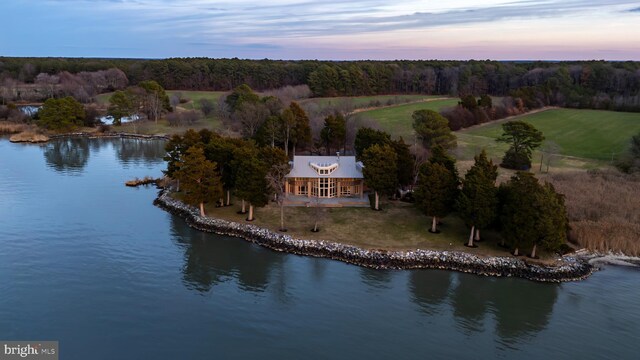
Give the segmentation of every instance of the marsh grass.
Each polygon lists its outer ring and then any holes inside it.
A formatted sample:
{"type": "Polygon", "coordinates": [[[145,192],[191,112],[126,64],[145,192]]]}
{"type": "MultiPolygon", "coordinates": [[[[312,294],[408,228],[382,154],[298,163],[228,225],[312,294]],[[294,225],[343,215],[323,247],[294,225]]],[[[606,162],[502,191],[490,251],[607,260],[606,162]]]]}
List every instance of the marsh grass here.
{"type": "Polygon", "coordinates": [[[624,175],[614,171],[599,171],[595,172],[575,172],[552,175],[544,178],[555,186],[557,191],[565,195],[567,208],[571,227],[570,236],[571,241],[590,250],[605,252],[620,252],[632,256],[640,256],[640,176],[634,176],[624,175]]]}

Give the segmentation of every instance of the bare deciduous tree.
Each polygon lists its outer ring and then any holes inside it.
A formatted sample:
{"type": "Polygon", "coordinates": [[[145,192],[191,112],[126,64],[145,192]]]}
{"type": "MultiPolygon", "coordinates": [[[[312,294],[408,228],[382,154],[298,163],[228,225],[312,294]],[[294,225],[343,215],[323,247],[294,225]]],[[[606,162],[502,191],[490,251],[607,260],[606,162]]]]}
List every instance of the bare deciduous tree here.
{"type": "Polygon", "coordinates": [[[275,200],[278,205],[280,209],[280,231],[285,231],[287,230],[284,225],[284,203],[286,191],[286,176],[290,173],[290,168],[288,164],[282,164],[278,165],[275,165],[271,168],[266,177],[270,188],[274,192],[275,196],[275,200]]]}

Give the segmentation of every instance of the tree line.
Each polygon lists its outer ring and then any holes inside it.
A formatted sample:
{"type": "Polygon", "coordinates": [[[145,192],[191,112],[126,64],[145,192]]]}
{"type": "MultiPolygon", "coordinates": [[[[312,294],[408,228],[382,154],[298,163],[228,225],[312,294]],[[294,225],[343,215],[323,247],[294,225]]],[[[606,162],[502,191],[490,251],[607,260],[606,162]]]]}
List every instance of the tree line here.
{"type": "Polygon", "coordinates": [[[9,79],[33,84],[39,74],[56,75],[63,72],[76,73],[101,71],[115,68],[121,70],[132,84],[152,79],[167,89],[228,91],[245,83],[257,91],[307,84],[316,96],[349,96],[383,94],[403,94],[478,95],[510,96],[520,99],[525,107],[532,108],[547,105],[627,111],[640,111],[640,62],[583,61],[579,62],[517,62],[485,61],[320,61],[313,60],[295,61],[189,58],[176,58],[157,60],[113,59],[29,58],[16,58],[2,57],[0,61],[0,82],[9,79]]]}

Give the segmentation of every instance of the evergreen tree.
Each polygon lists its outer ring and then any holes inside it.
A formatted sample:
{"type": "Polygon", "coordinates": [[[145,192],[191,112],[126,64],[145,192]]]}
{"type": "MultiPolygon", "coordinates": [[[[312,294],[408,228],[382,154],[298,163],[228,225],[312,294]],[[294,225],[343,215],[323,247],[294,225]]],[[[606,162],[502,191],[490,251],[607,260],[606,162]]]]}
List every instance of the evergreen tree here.
{"type": "Polygon", "coordinates": [[[294,125],[291,140],[293,144],[294,155],[295,155],[296,147],[299,146],[305,146],[311,142],[311,130],[308,116],[305,112],[296,102],[292,102],[289,107],[294,117],[294,125]]]}
{"type": "Polygon", "coordinates": [[[232,114],[233,113],[242,107],[243,104],[248,103],[257,103],[260,101],[260,97],[246,84],[242,84],[234,89],[226,98],[225,101],[229,108],[232,114]]]}
{"type": "Polygon", "coordinates": [[[38,114],[39,118],[38,125],[51,130],[62,131],[69,131],[82,125],[85,117],[85,108],[77,101],[71,97],[66,97],[58,99],[51,98],[46,100],[38,114]]]}
{"type": "Polygon", "coordinates": [[[502,161],[501,166],[512,169],[521,170],[528,170],[531,166],[531,161],[532,151],[540,146],[545,139],[542,133],[530,124],[523,121],[517,120],[504,123],[502,126],[504,133],[496,141],[506,143],[510,145],[502,161]]]}
{"type": "Polygon", "coordinates": [[[428,160],[431,163],[437,163],[442,165],[450,171],[455,177],[457,182],[459,178],[458,171],[456,165],[456,159],[449,155],[443,147],[439,146],[435,146],[432,150],[430,156],[428,160]]]}
{"type": "Polygon", "coordinates": [[[419,110],[414,112],[412,116],[413,120],[413,129],[425,148],[429,150],[436,146],[440,146],[446,149],[452,148],[456,146],[456,137],[452,133],[449,127],[448,120],[437,112],[430,110],[419,110]]]}
{"type": "Polygon", "coordinates": [[[324,122],[324,126],[321,131],[320,137],[325,146],[327,156],[331,154],[331,148],[334,147],[340,149],[341,145],[343,148],[346,140],[346,122],[344,117],[340,114],[333,115],[326,117],[324,122]]]}
{"type": "Polygon", "coordinates": [[[272,115],[267,118],[257,131],[256,138],[259,144],[274,147],[281,142],[282,134],[283,133],[282,128],[283,122],[280,116],[274,116],[272,115]]]}
{"type": "Polygon", "coordinates": [[[396,141],[392,141],[391,144],[396,154],[397,158],[397,174],[398,184],[403,187],[411,185],[413,183],[414,175],[414,158],[410,151],[409,146],[404,141],[401,136],[400,139],[396,141]]]}
{"type": "Polygon", "coordinates": [[[551,185],[540,185],[533,174],[525,172],[517,172],[508,183],[501,185],[502,201],[500,215],[503,235],[514,250],[514,254],[518,255],[521,247],[532,247],[531,257],[535,257],[538,245],[548,250],[554,250],[566,242],[568,226],[567,214],[562,195],[557,194],[551,185]]]}
{"type": "Polygon", "coordinates": [[[495,184],[497,177],[497,168],[492,161],[488,159],[485,151],[483,150],[480,155],[475,157],[475,164],[468,170],[462,183],[462,188],[459,194],[456,204],[457,209],[460,216],[471,229],[469,240],[467,246],[474,247],[474,239],[479,240],[480,229],[484,228],[489,225],[493,221],[497,214],[497,206],[498,204],[497,191],[495,184]]]}
{"type": "Polygon", "coordinates": [[[185,194],[184,199],[188,204],[199,205],[201,216],[205,216],[204,203],[217,200],[221,195],[222,189],[220,176],[217,170],[217,164],[209,161],[205,158],[203,149],[200,147],[192,146],[181,157],[180,164],[175,176],[181,183],[182,188],[185,194]]]}
{"type": "Polygon", "coordinates": [[[432,216],[432,224],[430,232],[437,233],[437,218],[442,218],[449,214],[453,209],[458,189],[458,181],[456,176],[442,164],[433,162],[426,162],[419,168],[418,181],[414,194],[417,206],[428,216],[432,216]]]}
{"type": "Polygon", "coordinates": [[[254,221],[254,207],[264,207],[268,202],[268,185],[266,177],[268,169],[266,165],[259,157],[258,150],[252,146],[237,147],[234,153],[234,159],[232,164],[236,172],[236,195],[244,201],[249,201],[249,214],[247,220],[254,221]]]}
{"type": "Polygon", "coordinates": [[[397,173],[397,156],[392,146],[386,145],[374,145],[365,150],[362,159],[364,165],[363,172],[366,184],[375,191],[375,210],[379,210],[379,194],[387,195],[393,192],[398,184],[397,173]]]}
{"type": "Polygon", "coordinates": [[[370,128],[364,127],[357,130],[355,140],[355,144],[354,146],[357,158],[360,159],[362,155],[366,149],[373,145],[382,145],[391,143],[391,135],[383,131],[377,130],[370,128]]]}
{"type": "Polygon", "coordinates": [[[136,112],[137,108],[135,99],[133,94],[129,91],[122,91],[118,90],[112,95],[109,100],[110,104],[107,111],[107,114],[113,117],[113,125],[117,126],[121,124],[121,119],[124,117],[129,117],[133,116],[136,112]]]}

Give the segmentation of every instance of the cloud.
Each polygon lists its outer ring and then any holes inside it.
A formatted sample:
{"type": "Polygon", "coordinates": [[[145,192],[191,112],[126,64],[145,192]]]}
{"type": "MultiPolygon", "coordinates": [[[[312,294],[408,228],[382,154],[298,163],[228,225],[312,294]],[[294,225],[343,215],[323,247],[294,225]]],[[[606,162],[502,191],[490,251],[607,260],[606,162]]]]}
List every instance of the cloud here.
{"type": "MultiPolygon", "coordinates": [[[[616,21],[624,17],[627,22],[640,11],[637,0],[487,0],[480,2],[472,0],[450,0],[443,2],[416,0],[329,0],[323,1],[301,0],[272,0],[268,1],[238,0],[24,0],[5,4],[5,12],[13,14],[4,25],[9,34],[0,43],[6,53],[29,44],[49,49],[71,44],[80,48],[94,46],[135,48],[138,53],[213,56],[221,54],[234,57],[235,53],[250,54],[252,48],[256,56],[299,53],[303,58],[312,48],[351,51],[355,54],[354,43],[362,51],[376,54],[402,46],[408,49],[413,45],[427,49],[426,42],[411,42],[406,38],[413,36],[421,40],[428,32],[434,41],[444,32],[451,33],[470,28],[476,33],[483,33],[492,28],[492,41],[510,35],[501,33],[495,28],[508,22],[523,20],[521,27],[527,27],[532,37],[550,24],[547,20],[553,19],[560,35],[568,37],[581,35],[569,34],[562,24],[571,21],[577,24],[574,29],[578,32],[591,29],[590,19],[578,24],[575,19],[585,18],[596,19],[606,16],[612,17],[611,26],[626,23],[616,21]],[[47,32],[25,26],[19,20],[27,18],[31,23],[46,24],[47,32]],[[375,40],[362,45],[365,38],[375,40]],[[377,38],[386,40],[376,42],[377,38]]],[[[627,28],[620,31],[619,39],[627,37],[629,43],[638,44],[629,34],[638,33],[627,28]]],[[[464,43],[463,39],[453,39],[449,46],[454,47],[464,43]]]]}

